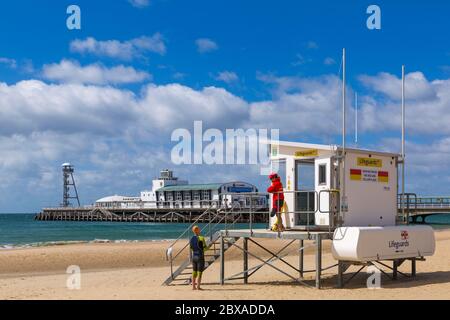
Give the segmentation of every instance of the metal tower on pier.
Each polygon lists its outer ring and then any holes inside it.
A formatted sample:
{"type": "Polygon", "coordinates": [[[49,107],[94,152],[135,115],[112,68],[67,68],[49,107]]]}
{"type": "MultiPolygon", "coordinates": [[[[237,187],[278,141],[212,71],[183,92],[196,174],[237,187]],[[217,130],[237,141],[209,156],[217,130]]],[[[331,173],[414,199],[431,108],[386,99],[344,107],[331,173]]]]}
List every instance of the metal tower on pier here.
{"type": "Polygon", "coordinates": [[[70,199],[76,199],[77,203],[80,208],[80,203],[77,190],[75,183],[75,181],[73,175],[74,171],[74,167],[69,163],[65,163],[62,165],[63,177],[63,198],[62,207],[70,207],[71,205],[70,199]],[[71,196],[70,192],[71,186],[75,192],[75,196],[71,196]]]}

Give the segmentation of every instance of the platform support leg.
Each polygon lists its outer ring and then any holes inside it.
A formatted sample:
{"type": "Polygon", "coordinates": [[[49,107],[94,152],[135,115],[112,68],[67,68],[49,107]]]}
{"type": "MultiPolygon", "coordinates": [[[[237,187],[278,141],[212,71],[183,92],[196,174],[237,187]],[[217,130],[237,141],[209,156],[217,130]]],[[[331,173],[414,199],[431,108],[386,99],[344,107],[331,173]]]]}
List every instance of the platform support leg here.
{"type": "Polygon", "coordinates": [[[244,284],[248,284],[248,239],[244,237],[243,240],[243,262],[244,274],[243,276],[244,280],[244,284]]]}
{"type": "Polygon", "coordinates": [[[411,275],[412,277],[416,277],[416,258],[412,258],[411,261],[411,275]]]}
{"type": "Polygon", "coordinates": [[[317,235],[316,244],[316,288],[319,289],[321,288],[321,279],[322,259],[322,240],[320,235],[317,235]]]}
{"type": "Polygon", "coordinates": [[[344,270],[343,262],[339,260],[338,263],[338,282],[337,284],[338,288],[343,288],[344,284],[343,282],[344,270]]]}
{"type": "Polygon", "coordinates": [[[393,280],[397,280],[398,278],[398,260],[394,260],[393,263],[393,280]]]}
{"type": "Polygon", "coordinates": [[[224,285],[224,281],[225,277],[224,278],[225,260],[225,255],[224,257],[225,251],[225,247],[224,238],[222,235],[220,238],[220,284],[223,285],[224,285]]]}
{"type": "Polygon", "coordinates": [[[304,245],[304,241],[303,239],[299,241],[300,245],[299,252],[299,272],[300,278],[303,278],[304,274],[303,272],[304,268],[304,248],[303,250],[304,245]]]}

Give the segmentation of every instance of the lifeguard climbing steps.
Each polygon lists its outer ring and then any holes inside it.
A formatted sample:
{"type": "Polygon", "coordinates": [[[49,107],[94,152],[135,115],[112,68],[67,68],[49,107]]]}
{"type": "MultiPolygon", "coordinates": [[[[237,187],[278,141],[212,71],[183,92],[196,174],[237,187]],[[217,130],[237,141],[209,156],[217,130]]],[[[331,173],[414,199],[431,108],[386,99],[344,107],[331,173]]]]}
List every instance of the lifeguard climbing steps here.
{"type": "Polygon", "coordinates": [[[178,239],[173,242],[167,251],[167,258],[170,263],[170,269],[171,273],[169,277],[164,281],[163,285],[178,284],[186,284],[190,283],[192,272],[192,266],[190,256],[190,252],[189,241],[174,254],[175,245],[180,242],[189,238],[192,227],[202,221],[207,217],[209,222],[201,228],[201,233],[209,235],[206,237],[207,243],[207,247],[205,251],[205,270],[218,259],[220,258],[222,253],[230,248],[240,237],[228,238],[226,243],[222,246],[220,242],[221,238],[221,232],[217,228],[221,225],[233,226],[243,218],[241,206],[237,203],[230,208],[226,209],[215,209],[215,204],[212,205],[203,213],[182,233],[178,239]],[[179,257],[183,256],[187,257],[174,271],[174,261],[179,257]]]}

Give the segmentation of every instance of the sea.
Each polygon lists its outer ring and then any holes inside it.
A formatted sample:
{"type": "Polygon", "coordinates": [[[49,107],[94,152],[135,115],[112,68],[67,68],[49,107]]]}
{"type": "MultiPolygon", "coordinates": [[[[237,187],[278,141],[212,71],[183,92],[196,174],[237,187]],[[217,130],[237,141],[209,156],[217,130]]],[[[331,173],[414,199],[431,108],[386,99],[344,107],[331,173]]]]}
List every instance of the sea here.
{"type": "MultiPolygon", "coordinates": [[[[178,238],[190,225],[177,223],[136,223],[102,222],[40,221],[34,220],[34,214],[0,214],[0,249],[4,250],[9,249],[81,243],[135,242],[144,241],[170,241],[178,238]]],[[[450,213],[427,217],[426,223],[436,230],[450,228],[450,213]]],[[[267,228],[267,224],[254,224],[254,228],[267,228]]],[[[234,227],[241,228],[248,228],[248,224],[238,224],[234,227]]],[[[225,227],[220,225],[215,228],[219,229],[225,227]]],[[[187,238],[190,233],[186,233],[187,238]]]]}
{"type": "MultiPolygon", "coordinates": [[[[0,249],[9,249],[34,247],[80,243],[136,242],[141,241],[170,241],[178,238],[184,231],[190,227],[190,224],[178,223],[160,223],[100,222],[47,221],[38,221],[34,220],[35,214],[0,214],[0,249]]],[[[224,225],[218,225],[213,229],[205,228],[206,233],[213,232],[220,229],[224,229],[224,225]]],[[[256,228],[267,228],[266,224],[259,223],[252,225],[256,228]]],[[[248,228],[248,224],[236,224],[235,228],[248,228]]],[[[191,233],[187,232],[185,237],[189,237],[191,233]]],[[[200,228],[205,225],[199,224],[200,228]]]]}

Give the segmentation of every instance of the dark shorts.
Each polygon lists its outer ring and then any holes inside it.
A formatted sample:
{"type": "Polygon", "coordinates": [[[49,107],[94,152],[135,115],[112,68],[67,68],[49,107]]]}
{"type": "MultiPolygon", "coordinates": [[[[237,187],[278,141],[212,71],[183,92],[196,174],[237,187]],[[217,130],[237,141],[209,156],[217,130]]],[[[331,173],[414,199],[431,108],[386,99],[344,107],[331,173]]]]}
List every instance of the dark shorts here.
{"type": "Polygon", "coordinates": [[[205,263],[205,258],[197,255],[193,255],[192,260],[193,272],[197,273],[201,273],[204,271],[205,263]]]}
{"type": "Polygon", "coordinates": [[[282,199],[276,201],[277,206],[274,206],[272,209],[272,216],[274,216],[281,211],[281,207],[282,208],[284,204],[284,200],[280,200],[282,199]]]}

